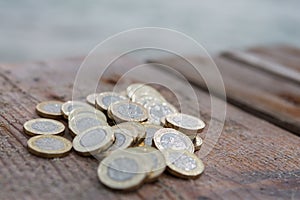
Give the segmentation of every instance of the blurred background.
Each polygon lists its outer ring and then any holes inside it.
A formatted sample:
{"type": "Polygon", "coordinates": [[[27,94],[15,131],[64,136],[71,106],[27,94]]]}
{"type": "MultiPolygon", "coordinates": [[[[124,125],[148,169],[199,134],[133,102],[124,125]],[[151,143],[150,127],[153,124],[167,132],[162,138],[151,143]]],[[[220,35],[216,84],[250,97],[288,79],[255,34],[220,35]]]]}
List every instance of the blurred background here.
{"type": "Polygon", "coordinates": [[[29,0],[0,0],[0,62],[18,62],[49,59],[85,55],[100,42],[112,35],[125,30],[138,27],[153,26],[168,28],[182,32],[192,37],[200,43],[211,53],[216,53],[224,49],[237,48],[243,48],[256,45],[289,44],[300,47],[300,0],[287,0],[283,1],[277,0],[211,0],[207,1],[193,0],[189,1],[175,0],[153,0],[149,1],[129,0],[102,1],[98,0],[51,0],[47,1],[29,0]]]}

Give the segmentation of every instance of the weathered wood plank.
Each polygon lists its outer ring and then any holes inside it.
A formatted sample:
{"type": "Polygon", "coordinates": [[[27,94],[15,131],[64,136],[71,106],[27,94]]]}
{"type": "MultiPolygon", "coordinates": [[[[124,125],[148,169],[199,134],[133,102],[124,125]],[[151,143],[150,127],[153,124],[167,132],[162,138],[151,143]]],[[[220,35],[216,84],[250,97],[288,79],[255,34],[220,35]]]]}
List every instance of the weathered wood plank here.
{"type": "MultiPolygon", "coordinates": [[[[225,85],[228,101],[236,105],[245,110],[276,124],[281,127],[300,135],[300,85],[292,81],[284,75],[279,76],[264,70],[249,66],[249,63],[242,62],[222,56],[215,56],[214,60],[220,71],[225,85]]],[[[168,58],[157,61],[153,61],[168,65],[176,69],[186,76],[190,80],[201,87],[206,88],[205,82],[197,76],[191,68],[189,63],[186,62],[177,58],[168,58]]],[[[266,49],[259,48],[250,50],[253,57],[255,52],[255,56],[260,55],[259,60],[267,59],[266,53],[262,54],[261,52],[268,52],[268,59],[272,62],[278,62],[278,55],[281,50],[270,50],[271,53],[266,49]],[[272,61],[269,57],[275,58],[272,61]]],[[[282,55],[281,62],[289,69],[297,71],[290,66],[295,66],[299,63],[294,63],[296,58],[290,60],[290,56],[286,56],[282,55]],[[289,61],[290,65],[286,65],[289,61]]],[[[206,66],[207,58],[193,57],[204,69],[206,66]]],[[[299,51],[293,50],[295,55],[299,51]]],[[[262,61],[266,63],[270,61],[262,61]]]]}
{"type": "MultiPolygon", "coordinates": [[[[206,166],[205,172],[199,179],[185,181],[166,174],[161,177],[157,183],[147,184],[137,191],[130,193],[124,193],[112,191],[102,186],[97,179],[96,172],[98,161],[94,159],[80,157],[73,152],[67,157],[59,159],[42,159],[29,154],[25,148],[27,139],[22,130],[22,125],[26,120],[37,117],[33,110],[38,101],[53,99],[67,100],[71,99],[72,85],[81,59],[71,59],[54,62],[23,64],[19,65],[2,65],[0,69],[1,94],[0,99],[1,106],[0,129],[1,143],[0,176],[0,195],[1,199],[25,198],[30,199],[64,199],[68,198],[77,199],[89,198],[106,199],[158,199],[237,199],[246,198],[250,199],[300,198],[300,168],[300,151],[299,147],[300,138],[275,126],[246,113],[230,105],[227,106],[227,117],[223,132],[210,154],[203,159],[206,166]]],[[[184,103],[190,114],[195,114],[194,104],[195,100],[188,98],[189,94],[184,90],[184,82],[163,71],[148,66],[146,73],[134,72],[121,82],[123,88],[129,82],[163,79],[173,85],[174,89],[185,99],[184,103]]],[[[115,62],[115,67],[108,71],[105,78],[100,81],[100,90],[112,89],[114,84],[126,69],[136,65],[132,62],[115,62]]],[[[201,115],[207,124],[210,119],[210,102],[208,94],[194,87],[200,104],[201,115]]],[[[163,88],[158,87],[169,101],[176,103],[171,93],[163,88]]],[[[219,124],[219,119],[215,118],[214,123],[219,124]]]]}

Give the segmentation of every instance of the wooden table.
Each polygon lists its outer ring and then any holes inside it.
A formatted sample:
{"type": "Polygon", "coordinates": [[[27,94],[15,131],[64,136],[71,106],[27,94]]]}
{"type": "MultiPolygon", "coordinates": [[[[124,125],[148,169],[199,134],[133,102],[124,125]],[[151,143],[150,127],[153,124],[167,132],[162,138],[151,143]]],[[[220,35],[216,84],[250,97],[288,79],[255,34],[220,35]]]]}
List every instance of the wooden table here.
{"type": "MultiPolygon", "coordinates": [[[[1,115],[0,120],[0,199],[134,199],[300,199],[300,140],[299,136],[300,130],[300,85],[298,80],[300,71],[300,49],[284,46],[276,47],[256,47],[245,51],[225,52],[214,59],[223,76],[228,99],[226,119],[222,133],[212,151],[202,159],[206,167],[204,174],[196,180],[184,180],[165,174],[156,182],[151,184],[146,184],[136,191],[128,193],[113,191],[103,186],[98,180],[96,171],[99,161],[95,159],[82,157],[73,152],[69,156],[58,159],[45,159],[33,156],[26,149],[26,144],[28,137],[24,135],[22,128],[23,123],[30,119],[38,117],[35,112],[35,107],[38,102],[45,100],[59,100],[66,101],[71,99],[74,80],[83,58],[69,59],[21,64],[4,64],[0,66],[0,81],[2,86],[0,90],[1,115]]],[[[184,89],[184,82],[172,74],[154,66],[146,68],[145,73],[132,74],[120,83],[122,87],[135,82],[163,79],[172,85],[175,90],[184,98],[184,103],[189,114],[197,114],[193,108],[193,99],[189,99],[189,94],[184,89]]],[[[100,81],[99,91],[112,90],[115,84],[125,71],[143,62],[133,56],[116,61],[100,81]]],[[[190,73],[184,72],[187,78],[194,83],[193,87],[199,100],[200,108],[200,113],[206,123],[210,122],[210,97],[202,80],[197,79],[190,73]]],[[[166,58],[158,61],[165,64],[171,64],[175,68],[186,64],[172,58],[166,58]]],[[[171,92],[162,87],[157,87],[169,101],[178,106],[171,92]]],[[[212,119],[216,125],[219,121],[218,117],[212,119]]],[[[199,64],[206,58],[199,57],[199,64]]],[[[221,104],[224,100],[216,100],[221,104]]],[[[66,132],[65,137],[70,138],[66,132]]]]}

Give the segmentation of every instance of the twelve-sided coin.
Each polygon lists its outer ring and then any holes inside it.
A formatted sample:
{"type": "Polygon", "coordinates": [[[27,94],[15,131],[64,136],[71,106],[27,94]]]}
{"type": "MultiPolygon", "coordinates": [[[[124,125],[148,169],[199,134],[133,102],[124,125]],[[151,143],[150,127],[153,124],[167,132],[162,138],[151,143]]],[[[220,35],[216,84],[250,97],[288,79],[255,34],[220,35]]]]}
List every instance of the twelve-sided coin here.
{"type": "Polygon", "coordinates": [[[168,150],[168,149],[177,150],[187,150],[192,153],[194,152],[194,145],[188,136],[176,130],[169,128],[164,128],[157,131],[154,136],[154,143],[157,148],[161,151],[168,150]]]}
{"type": "Polygon", "coordinates": [[[63,103],[64,102],[56,101],[46,101],[39,103],[36,107],[36,111],[38,115],[42,117],[56,119],[60,119],[62,116],[63,115],[61,111],[61,107],[63,103]]]}
{"type": "Polygon", "coordinates": [[[73,147],[75,151],[81,155],[86,156],[87,156],[99,153],[105,150],[113,143],[114,139],[114,134],[111,128],[106,126],[96,126],[98,127],[91,128],[76,136],[73,141],[73,147]]]}
{"type": "Polygon", "coordinates": [[[66,102],[62,105],[61,110],[65,119],[68,119],[68,117],[72,110],[76,108],[83,107],[92,107],[88,104],[83,102],[77,101],[68,101],[66,102]]]}
{"type": "Polygon", "coordinates": [[[71,151],[72,147],[72,143],[68,140],[60,136],[50,135],[38,135],[40,136],[35,136],[30,138],[27,142],[28,151],[33,154],[41,157],[50,158],[61,157],[65,156],[71,151]]]}
{"type": "Polygon", "coordinates": [[[95,107],[96,99],[99,94],[100,93],[91,93],[93,94],[89,94],[86,98],[87,103],[88,103],[94,107],[95,107]]]}
{"type": "Polygon", "coordinates": [[[183,178],[195,178],[199,176],[204,170],[204,165],[202,161],[194,154],[186,150],[181,151],[183,150],[178,151],[174,150],[168,150],[164,152],[164,154],[168,168],[168,171],[172,174],[178,177],[183,178]]]}
{"type": "Polygon", "coordinates": [[[23,128],[25,133],[30,136],[39,135],[50,135],[48,134],[56,135],[64,134],[65,128],[64,124],[58,121],[51,119],[40,118],[36,119],[33,119],[28,121],[24,123],[23,128]]]}
{"type": "Polygon", "coordinates": [[[120,93],[110,92],[104,92],[99,94],[98,95],[96,99],[96,107],[101,110],[106,112],[109,106],[113,103],[128,99],[124,96],[119,94],[120,93]]]}

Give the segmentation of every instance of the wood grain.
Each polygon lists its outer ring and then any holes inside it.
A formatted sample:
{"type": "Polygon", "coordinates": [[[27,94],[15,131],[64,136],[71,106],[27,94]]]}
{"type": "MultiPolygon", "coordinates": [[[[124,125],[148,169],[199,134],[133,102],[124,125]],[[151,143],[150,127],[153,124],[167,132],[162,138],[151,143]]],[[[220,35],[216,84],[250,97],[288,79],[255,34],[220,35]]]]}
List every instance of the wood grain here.
{"type": "MultiPolygon", "coordinates": [[[[57,159],[45,159],[36,157],[28,153],[26,149],[26,142],[28,137],[23,134],[22,126],[25,121],[37,117],[34,111],[35,105],[42,100],[69,100],[72,96],[72,87],[78,67],[82,59],[68,59],[56,61],[11,65],[1,65],[0,70],[1,93],[0,100],[1,105],[0,128],[1,143],[0,160],[0,199],[157,199],[280,199],[300,198],[300,151],[299,147],[300,138],[269,123],[228,104],[226,120],[222,134],[210,154],[203,159],[206,168],[204,174],[197,180],[181,180],[165,174],[156,182],[152,184],[146,184],[137,191],[129,193],[116,192],[106,188],[99,183],[96,174],[96,169],[99,163],[96,159],[81,157],[72,152],[68,157],[57,159]]],[[[123,80],[119,82],[123,88],[130,83],[152,79],[156,81],[162,79],[170,84],[177,93],[184,99],[184,103],[189,114],[195,114],[195,99],[190,99],[182,80],[163,70],[148,66],[143,74],[137,71],[130,74],[123,80]]],[[[111,90],[125,71],[141,63],[135,61],[123,59],[116,63],[104,76],[99,83],[99,91],[111,90]]],[[[210,120],[210,99],[207,93],[194,86],[194,89],[200,104],[201,116],[207,124],[210,120]]],[[[172,93],[164,87],[156,86],[170,102],[179,105],[172,93]]],[[[213,121],[217,126],[220,122],[217,116],[213,121]]],[[[65,137],[70,138],[66,132],[65,137]]],[[[218,100],[220,104],[223,100],[218,100]]]]}
{"type": "MultiPolygon", "coordinates": [[[[281,47],[265,48],[261,47],[253,48],[244,52],[239,52],[239,54],[250,55],[248,52],[251,52],[251,56],[256,58],[254,60],[259,62],[254,62],[243,57],[236,58],[237,54],[235,56],[224,54],[227,56],[215,56],[213,59],[220,71],[225,85],[228,101],[233,104],[257,116],[267,120],[279,126],[296,134],[300,134],[300,88],[296,79],[291,79],[286,73],[279,75],[280,71],[270,73],[270,70],[262,69],[260,65],[267,63],[272,63],[276,62],[278,66],[285,67],[288,71],[289,76],[291,71],[295,72],[293,76],[299,78],[299,73],[295,67],[299,64],[300,53],[294,48],[285,46],[281,47]],[[286,49],[292,52],[292,55],[286,53],[286,49]]],[[[200,78],[186,61],[176,58],[166,58],[164,59],[148,61],[168,65],[184,74],[189,80],[206,90],[206,85],[203,79],[200,78]]],[[[204,70],[209,59],[197,56],[190,58],[196,60],[204,70]]],[[[268,64],[267,69],[271,68],[274,65],[268,64]]]]}

